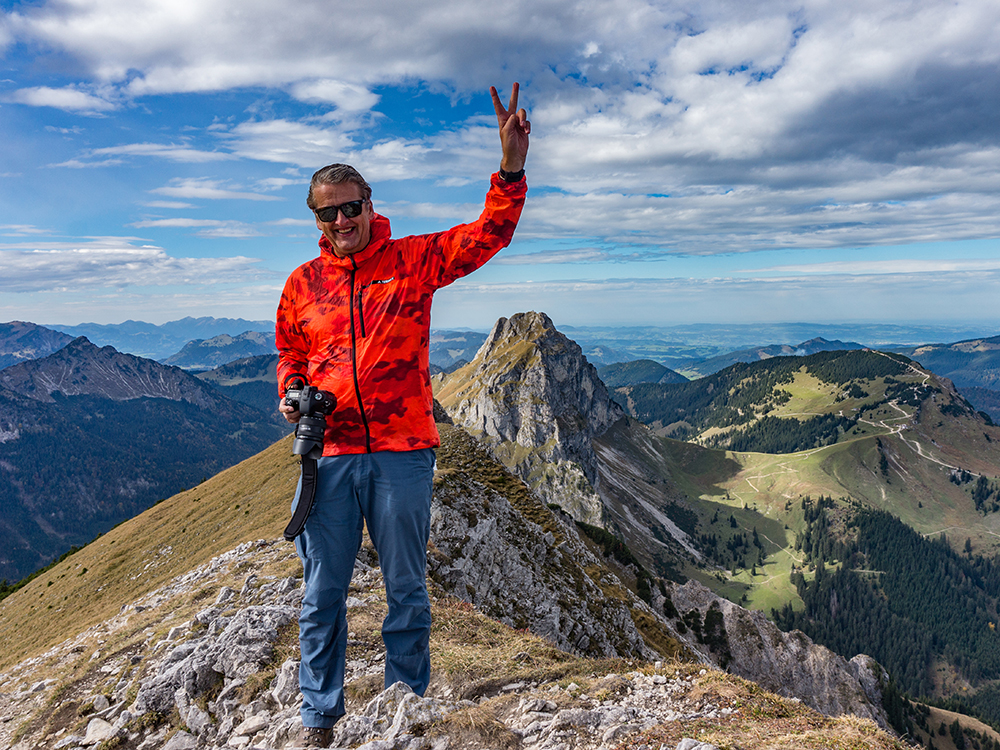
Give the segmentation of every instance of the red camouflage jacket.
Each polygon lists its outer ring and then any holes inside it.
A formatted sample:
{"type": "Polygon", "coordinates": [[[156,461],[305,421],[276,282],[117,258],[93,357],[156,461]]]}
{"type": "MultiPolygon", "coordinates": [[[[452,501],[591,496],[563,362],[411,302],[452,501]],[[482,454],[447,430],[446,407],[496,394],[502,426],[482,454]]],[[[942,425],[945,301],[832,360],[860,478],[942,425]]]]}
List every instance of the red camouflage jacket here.
{"type": "Polygon", "coordinates": [[[429,372],[430,305],[434,291],[474,271],[510,243],[527,193],[525,180],[510,184],[493,174],[483,213],[478,220],[440,233],[391,239],[389,219],[376,214],[371,223],[371,241],[365,249],[342,259],[335,255],[326,237],[320,238],[320,256],[295,270],[285,284],[276,316],[276,343],[279,351],[278,380],[280,396],[295,375],[304,376],[309,384],[334,393],[338,405],[327,421],[323,455],[411,450],[438,446],[440,441],[433,417],[433,400],[429,372]]]}

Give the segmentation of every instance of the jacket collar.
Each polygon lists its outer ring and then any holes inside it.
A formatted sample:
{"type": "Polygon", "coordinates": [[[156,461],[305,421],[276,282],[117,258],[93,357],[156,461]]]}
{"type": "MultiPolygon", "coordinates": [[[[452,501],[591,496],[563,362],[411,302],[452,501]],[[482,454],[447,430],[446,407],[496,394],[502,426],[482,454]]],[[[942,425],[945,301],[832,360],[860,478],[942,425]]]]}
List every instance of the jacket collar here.
{"type": "Polygon", "coordinates": [[[350,268],[361,265],[381,251],[391,236],[390,219],[376,213],[370,222],[371,235],[369,243],[366,248],[347,257],[341,258],[334,253],[331,244],[325,235],[320,235],[319,244],[321,252],[321,257],[335,265],[350,268]]]}

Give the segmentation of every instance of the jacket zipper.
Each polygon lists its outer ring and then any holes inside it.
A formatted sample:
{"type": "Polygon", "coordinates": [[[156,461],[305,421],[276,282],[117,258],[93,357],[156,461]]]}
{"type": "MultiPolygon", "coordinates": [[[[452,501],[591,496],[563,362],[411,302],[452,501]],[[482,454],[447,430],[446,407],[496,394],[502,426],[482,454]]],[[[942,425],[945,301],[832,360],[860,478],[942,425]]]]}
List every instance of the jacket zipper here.
{"type": "Polygon", "coordinates": [[[358,291],[358,304],[359,318],[361,330],[361,337],[366,338],[366,330],[363,309],[363,294],[370,287],[375,285],[386,284],[395,280],[394,276],[387,279],[376,280],[360,287],[358,291]]]}
{"type": "MultiPolygon", "coordinates": [[[[357,269],[357,265],[354,259],[349,257],[351,262],[350,281],[350,322],[352,367],[355,391],[362,422],[365,432],[365,441],[366,453],[371,453],[371,435],[364,405],[362,400],[358,374],[357,347],[357,342],[354,319],[354,296],[355,276],[357,269]]],[[[362,318],[362,337],[364,337],[363,322],[362,318]]],[[[359,293],[359,317],[360,315],[360,291],[359,293]]]]}
{"type": "Polygon", "coordinates": [[[371,284],[359,287],[357,296],[358,300],[358,314],[362,338],[366,338],[366,333],[363,310],[363,292],[371,284]]]}

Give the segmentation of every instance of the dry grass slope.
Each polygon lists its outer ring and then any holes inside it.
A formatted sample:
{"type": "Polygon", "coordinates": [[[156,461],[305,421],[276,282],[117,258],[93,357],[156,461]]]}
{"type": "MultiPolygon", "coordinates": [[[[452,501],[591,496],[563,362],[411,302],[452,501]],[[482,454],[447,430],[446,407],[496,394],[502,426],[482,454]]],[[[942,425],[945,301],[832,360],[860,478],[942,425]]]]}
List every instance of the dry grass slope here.
{"type": "Polygon", "coordinates": [[[115,615],[125,605],[247,540],[279,538],[288,517],[298,475],[297,459],[291,455],[290,438],[286,438],[255,456],[186,491],[173,496],[105,534],[0,603],[0,670],[67,637],[115,615]]]}

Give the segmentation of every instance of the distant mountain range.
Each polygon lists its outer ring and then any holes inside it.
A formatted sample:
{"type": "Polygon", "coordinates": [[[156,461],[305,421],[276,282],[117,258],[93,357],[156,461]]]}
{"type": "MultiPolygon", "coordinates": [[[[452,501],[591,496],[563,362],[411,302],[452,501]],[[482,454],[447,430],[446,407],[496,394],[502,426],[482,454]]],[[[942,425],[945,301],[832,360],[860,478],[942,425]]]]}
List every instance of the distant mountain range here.
{"type": "Polygon", "coordinates": [[[274,334],[274,320],[256,321],[237,319],[205,317],[197,318],[187,317],[179,320],[157,325],[140,321],[129,320],[119,324],[99,324],[89,323],[73,325],[48,325],[47,327],[74,337],[85,336],[97,346],[109,345],[122,352],[127,352],[150,359],[162,360],[181,351],[188,342],[198,339],[208,339],[224,334],[235,336],[251,331],[274,334]]]}
{"type": "Polygon", "coordinates": [[[0,324],[0,370],[23,361],[44,357],[59,349],[73,340],[73,336],[28,322],[14,321],[0,324]]]}
{"type": "Polygon", "coordinates": [[[1000,333],[1000,326],[993,320],[979,326],[942,324],[932,325],[911,325],[891,323],[861,323],[839,324],[804,323],[758,323],[754,324],[726,323],[605,327],[560,325],[560,329],[580,346],[592,364],[601,365],[634,359],[650,359],[680,371],[685,364],[733,352],[762,347],[775,342],[807,341],[814,338],[861,341],[867,347],[882,349],[918,345],[932,341],[958,341],[1000,333]]]}
{"type": "Polygon", "coordinates": [[[257,452],[288,432],[266,414],[229,398],[211,386],[178,368],[92,344],[81,336],[49,356],[16,364],[0,371],[0,541],[0,579],[16,581],[74,545],[83,545],[104,531],[184,487],[188,487],[257,452]]]}
{"type": "Polygon", "coordinates": [[[260,355],[272,355],[276,352],[274,334],[255,331],[247,331],[236,336],[221,334],[208,339],[197,339],[189,342],[178,352],[162,360],[164,364],[177,366],[189,370],[206,370],[215,368],[237,360],[260,355]]]}
{"type": "Polygon", "coordinates": [[[783,356],[806,356],[825,351],[837,351],[865,348],[862,344],[854,342],[846,342],[838,340],[830,341],[821,337],[817,337],[796,345],[775,344],[736,351],[702,360],[695,360],[679,365],[679,369],[693,378],[707,376],[738,362],[753,362],[783,356]]]}

